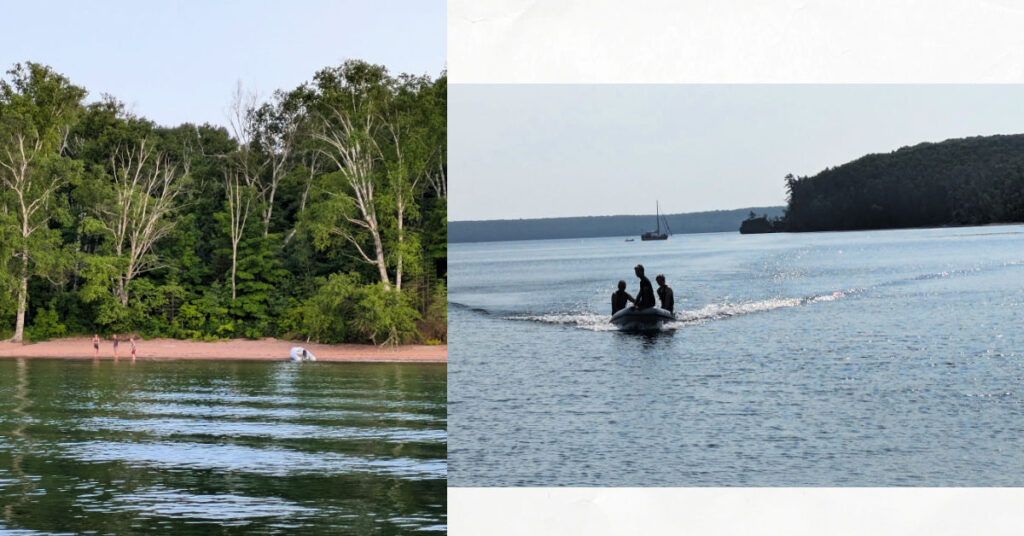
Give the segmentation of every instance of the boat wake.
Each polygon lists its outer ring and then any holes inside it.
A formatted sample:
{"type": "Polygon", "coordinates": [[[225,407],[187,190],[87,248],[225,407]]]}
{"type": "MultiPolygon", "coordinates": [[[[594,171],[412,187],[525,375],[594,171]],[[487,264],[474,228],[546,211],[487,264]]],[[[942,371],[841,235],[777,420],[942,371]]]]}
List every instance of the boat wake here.
{"type": "MultiPolygon", "coordinates": [[[[706,322],[725,319],[735,316],[766,312],[774,310],[837,300],[858,292],[855,288],[847,291],[838,291],[828,294],[799,298],[777,298],[745,302],[725,302],[708,304],[698,309],[675,311],[675,321],[668,322],[662,327],[662,331],[677,329],[706,322]]],[[[593,331],[617,331],[616,327],[609,322],[610,315],[584,311],[562,313],[556,312],[541,314],[518,314],[506,316],[506,320],[535,322],[558,325],[565,325],[593,331]]]]}
{"type": "Polygon", "coordinates": [[[491,312],[483,308],[471,306],[462,303],[449,301],[448,300],[447,305],[450,308],[469,311],[472,312],[486,315],[490,315],[491,312]]]}
{"type": "MultiPolygon", "coordinates": [[[[662,331],[677,329],[706,322],[725,319],[735,316],[767,312],[775,310],[833,301],[870,290],[866,287],[798,298],[774,298],[763,300],[740,302],[725,301],[708,304],[696,309],[675,311],[675,320],[662,325],[662,331]]],[[[597,313],[584,309],[566,312],[527,313],[504,310],[488,310],[455,302],[448,302],[449,307],[473,312],[507,320],[533,322],[556,325],[564,325],[594,331],[615,331],[619,328],[609,323],[610,315],[597,313]]],[[[987,271],[1024,266],[1024,261],[1010,261],[997,264],[925,273],[873,285],[870,289],[875,289],[957,277],[968,276],[987,271]]]]}

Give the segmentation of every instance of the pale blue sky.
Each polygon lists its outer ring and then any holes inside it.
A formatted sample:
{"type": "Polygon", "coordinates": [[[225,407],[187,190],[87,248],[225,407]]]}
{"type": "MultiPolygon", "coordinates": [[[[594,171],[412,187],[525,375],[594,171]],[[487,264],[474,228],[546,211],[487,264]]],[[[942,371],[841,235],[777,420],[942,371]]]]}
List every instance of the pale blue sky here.
{"type": "Polygon", "coordinates": [[[1024,132],[1024,86],[1012,85],[486,85],[455,84],[449,86],[449,216],[452,221],[653,213],[657,199],[663,211],[673,213],[785,204],[784,175],[810,175],[870,153],[891,151],[903,146],[958,137],[1024,132]]]}
{"type": "Polygon", "coordinates": [[[167,126],[185,122],[225,124],[224,112],[238,80],[264,97],[278,89],[291,89],[312,78],[315,71],[354,58],[385,65],[394,75],[403,72],[436,76],[445,68],[446,36],[445,4],[443,0],[394,0],[354,1],[332,0],[128,1],[124,0],[2,2],[0,17],[4,22],[0,37],[0,67],[4,72],[20,60],[46,63],[89,91],[88,101],[98,100],[103,92],[112,94],[139,114],[167,126]]]}

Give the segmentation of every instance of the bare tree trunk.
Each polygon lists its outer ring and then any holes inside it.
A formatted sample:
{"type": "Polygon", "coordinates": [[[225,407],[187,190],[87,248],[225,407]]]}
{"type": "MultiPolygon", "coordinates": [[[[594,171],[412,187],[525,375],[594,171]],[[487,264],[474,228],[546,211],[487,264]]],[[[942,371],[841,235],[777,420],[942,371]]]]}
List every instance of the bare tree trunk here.
{"type": "Polygon", "coordinates": [[[265,210],[264,219],[263,217],[264,231],[263,236],[267,237],[269,233],[269,227],[272,214],[274,196],[276,189],[276,184],[273,184],[271,189],[267,198],[267,206],[265,210]]]}
{"type": "Polygon", "coordinates": [[[27,250],[22,250],[23,266],[18,293],[18,304],[15,328],[15,333],[10,341],[18,343],[23,342],[25,315],[27,307],[27,303],[28,263],[28,254],[27,250]]]}
{"type": "Polygon", "coordinates": [[[236,299],[237,252],[239,243],[244,235],[246,223],[250,212],[252,197],[246,186],[241,184],[238,171],[225,171],[225,187],[228,203],[230,223],[230,235],[232,246],[232,261],[231,274],[232,302],[236,299]]]}
{"type": "Polygon", "coordinates": [[[401,291],[402,287],[403,255],[404,232],[403,225],[403,219],[404,206],[403,202],[399,199],[398,206],[397,232],[398,238],[398,254],[396,270],[396,290],[401,291]]]}
{"type": "Polygon", "coordinates": [[[439,162],[438,175],[428,175],[428,180],[436,195],[441,199],[446,199],[447,193],[447,186],[446,175],[444,169],[443,164],[439,162]]]}
{"type": "Polygon", "coordinates": [[[379,232],[377,232],[376,227],[372,233],[375,248],[376,262],[380,276],[386,290],[390,290],[390,282],[387,274],[386,265],[384,261],[384,253],[382,243],[379,232]]]}
{"type": "Polygon", "coordinates": [[[236,298],[236,280],[237,258],[237,251],[238,241],[233,239],[232,242],[232,263],[231,276],[232,298],[233,302],[236,298]]]}
{"type": "Polygon", "coordinates": [[[122,306],[127,306],[128,300],[126,289],[125,278],[119,275],[118,280],[118,285],[117,294],[120,302],[122,306]]]}

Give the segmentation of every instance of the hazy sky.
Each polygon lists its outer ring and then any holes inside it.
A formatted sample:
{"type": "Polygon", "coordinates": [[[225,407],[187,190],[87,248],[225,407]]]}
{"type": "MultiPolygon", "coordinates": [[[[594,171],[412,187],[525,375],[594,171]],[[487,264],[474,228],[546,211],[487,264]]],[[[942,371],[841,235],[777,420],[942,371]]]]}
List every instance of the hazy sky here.
{"type": "Polygon", "coordinates": [[[466,220],[653,213],[657,199],[663,211],[673,213],[785,204],[784,175],[810,175],[873,152],[888,152],[903,146],[958,137],[1024,132],[1024,86],[1006,85],[449,85],[449,219],[466,220]]]}
{"type": "Polygon", "coordinates": [[[339,64],[346,59],[360,59],[387,66],[393,74],[404,72],[437,76],[445,67],[445,5],[442,0],[372,1],[316,0],[146,1],[38,1],[4,2],[0,14],[4,22],[0,37],[0,70],[5,71],[18,61],[33,61],[47,64],[90,92],[88,101],[98,100],[102,93],[110,93],[142,115],[166,126],[185,122],[225,124],[224,111],[238,80],[264,97],[278,89],[291,89],[308,80],[318,69],[339,64]]]}

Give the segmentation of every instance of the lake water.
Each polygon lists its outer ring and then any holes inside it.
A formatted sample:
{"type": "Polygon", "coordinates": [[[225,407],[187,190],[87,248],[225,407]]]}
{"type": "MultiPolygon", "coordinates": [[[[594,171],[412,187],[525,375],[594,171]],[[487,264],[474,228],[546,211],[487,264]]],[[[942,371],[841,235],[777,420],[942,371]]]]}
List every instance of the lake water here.
{"type": "Polygon", "coordinates": [[[1024,226],[860,232],[757,235],[721,234],[677,235],[664,242],[626,242],[621,238],[464,244],[449,245],[450,423],[450,481],[453,486],[957,486],[1024,486],[1024,226]],[[657,334],[621,333],[608,324],[610,296],[620,278],[634,295],[638,286],[632,267],[644,263],[650,279],[663,272],[676,293],[676,321],[657,334]]]}
{"type": "Polygon", "coordinates": [[[446,369],[443,365],[222,362],[108,362],[0,359],[0,532],[19,534],[65,533],[160,534],[227,534],[256,532],[266,534],[396,534],[446,531],[446,369]]]}

